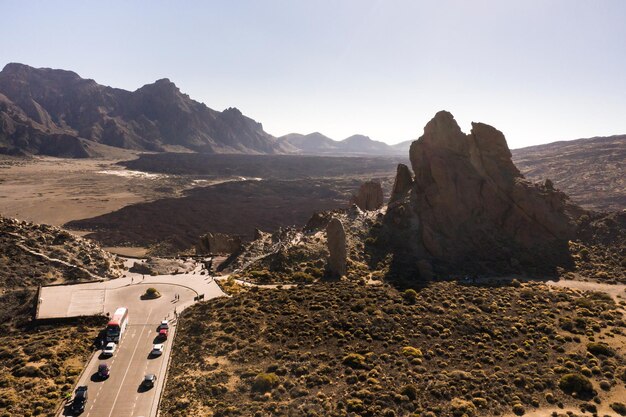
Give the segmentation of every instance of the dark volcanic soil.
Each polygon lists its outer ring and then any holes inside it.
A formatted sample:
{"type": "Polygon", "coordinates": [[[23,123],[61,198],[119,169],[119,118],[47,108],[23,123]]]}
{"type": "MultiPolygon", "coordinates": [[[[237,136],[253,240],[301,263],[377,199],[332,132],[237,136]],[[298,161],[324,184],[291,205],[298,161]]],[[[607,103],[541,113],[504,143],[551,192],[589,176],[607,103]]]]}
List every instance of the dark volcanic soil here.
{"type": "Polygon", "coordinates": [[[358,176],[375,177],[383,174],[393,176],[398,162],[406,163],[409,158],[393,157],[332,157],[288,155],[224,155],[190,154],[164,153],[160,154],[143,154],[137,160],[119,162],[129,169],[150,172],[181,175],[208,176],[220,178],[232,176],[257,177],[267,179],[291,179],[313,177],[329,177],[358,176]]]}
{"type": "Polygon", "coordinates": [[[347,180],[267,181],[242,181],[222,183],[214,186],[198,188],[185,192],[184,197],[163,199],[152,202],[132,205],[111,213],[93,218],[70,222],[66,226],[73,229],[81,229],[94,231],[88,236],[111,246],[136,245],[150,245],[167,239],[173,247],[180,249],[189,247],[196,243],[199,236],[209,231],[240,235],[249,239],[253,236],[255,228],[268,231],[284,226],[304,224],[314,211],[332,209],[346,205],[351,192],[358,188],[359,180],[347,180]]]}

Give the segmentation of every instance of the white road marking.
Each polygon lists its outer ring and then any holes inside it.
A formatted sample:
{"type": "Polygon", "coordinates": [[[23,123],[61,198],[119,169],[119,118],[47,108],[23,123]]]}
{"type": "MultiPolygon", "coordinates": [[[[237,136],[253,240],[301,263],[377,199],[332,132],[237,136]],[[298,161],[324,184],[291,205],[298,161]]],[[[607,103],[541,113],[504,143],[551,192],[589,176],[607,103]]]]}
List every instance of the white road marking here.
{"type": "MultiPolygon", "coordinates": [[[[118,398],[124,383],[126,377],[128,372],[131,367],[132,366],[128,366],[125,372],[117,392],[112,404],[110,413],[109,413],[108,417],[111,417],[113,413],[115,406],[116,402],[118,398]]],[[[134,349],[130,359],[129,364],[132,364],[133,359],[139,345],[139,343],[137,343],[134,349]]],[[[146,327],[143,327],[140,335],[140,339],[144,331],[146,327]]],[[[152,307],[148,314],[148,320],[152,311],[152,307]]]]}

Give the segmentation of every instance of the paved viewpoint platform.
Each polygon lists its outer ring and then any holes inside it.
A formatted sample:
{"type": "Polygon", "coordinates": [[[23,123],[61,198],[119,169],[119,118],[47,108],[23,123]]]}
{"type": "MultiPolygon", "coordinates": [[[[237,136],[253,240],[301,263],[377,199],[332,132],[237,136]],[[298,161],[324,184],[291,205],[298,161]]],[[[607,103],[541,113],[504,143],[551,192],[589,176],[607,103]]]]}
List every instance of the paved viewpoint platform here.
{"type": "Polygon", "coordinates": [[[206,275],[200,275],[201,268],[199,264],[196,269],[190,273],[183,274],[151,276],[127,272],[125,277],[106,281],[71,285],[63,285],[42,287],[39,296],[39,303],[36,319],[43,319],[63,318],[113,313],[117,307],[123,305],[129,308],[133,306],[119,303],[127,301],[132,304],[140,300],[120,300],[120,294],[126,293],[131,286],[145,290],[148,286],[157,288],[161,292],[161,288],[165,286],[172,287],[175,293],[175,287],[179,287],[181,293],[185,289],[192,291],[196,295],[204,294],[204,300],[225,295],[214,281],[206,275]]]}

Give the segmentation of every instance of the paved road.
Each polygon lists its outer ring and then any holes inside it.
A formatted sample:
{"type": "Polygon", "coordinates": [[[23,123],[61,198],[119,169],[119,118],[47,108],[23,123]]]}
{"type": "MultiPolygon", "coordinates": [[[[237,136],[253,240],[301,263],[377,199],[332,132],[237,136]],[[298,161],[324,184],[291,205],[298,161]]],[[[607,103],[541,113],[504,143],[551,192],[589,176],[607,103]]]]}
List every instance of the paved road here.
{"type": "MultiPolygon", "coordinates": [[[[54,313],[63,310],[67,312],[75,311],[85,302],[85,298],[78,297],[80,306],[71,307],[77,300],[76,294],[82,292],[97,294],[89,297],[96,304],[100,299],[101,305],[94,308],[112,313],[117,307],[124,306],[129,308],[129,326],[124,334],[116,352],[111,358],[101,358],[96,354],[89,362],[77,385],[87,385],[89,396],[85,410],[81,415],[85,417],[151,417],[156,415],[159,397],[163,388],[165,372],[171,351],[171,344],[176,328],[175,310],[179,312],[186,307],[192,304],[197,293],[204,294],[206,299],[224,295],[215,282],[204,275],[200,275],[198,268],[195,273],[141,278],[141,274],[130,274],[126,277],[102,283],[83,284],[72,286],[54,287],[52,292],[42,292],[43,297],[40,309],[54,313]],[[149,353],[155,340],[159,323],[166,318],[171,321],[170,334],[165,344],[165,351],[161,357],[149,358],[149,353]],[[154,388],[144,391],[139,388],[145,373],[154,373],[157,377],[157,383],[154,388]],[[99,381],[95,376],[99,363],[108,363],[112,372],[106,381],[99,381]],[[163,295],[158,300],[140,300],[148,286],[156,288],[163,295]],[[174,299],[177,293],[180,300],[174,299]]],[[[67,410],[63,409],[58,415],[73,415],[67,410]]]]}

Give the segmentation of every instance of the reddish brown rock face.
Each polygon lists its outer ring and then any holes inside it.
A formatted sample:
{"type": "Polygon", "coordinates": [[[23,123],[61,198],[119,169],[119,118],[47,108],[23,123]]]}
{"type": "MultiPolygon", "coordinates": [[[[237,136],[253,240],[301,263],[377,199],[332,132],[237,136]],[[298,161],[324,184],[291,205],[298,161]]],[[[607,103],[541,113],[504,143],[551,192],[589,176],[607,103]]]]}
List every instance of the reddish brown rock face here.
{"type": "Polygon", "coordinates": [[[380,183],[376,181],[367,181],[361,185],[357,195],[353,196],[351,203],[357,205],[362,210],[368,211],[377,210],[383,206],[383,191],[380,183]]]}
{"type": "MultiPolygon", "coordinates": [[[[410,159],[414,174],[412,205],[414,215],[418,217],[420,226],[419,240],[424,252],[420,255],[449,263],[500,259],[505,261],[514,258],[512,263],[517,264],[517,257],[541,263],[559,263],[566,254],[560,250],[574,232],[574,226],[568,214],[570,206],[565,195],[544,186],[535,185],[526,181],[512,162],[510,153],[503,134],[493,127],[480,123],[472,123],[471,134],[464,134],[450,113],[441,111],[425,127],[423,136],[413,143],[410,149],[410,159]]],[[[406,183],[406,178],[397,178],[395,183],[406,183]]]]}

